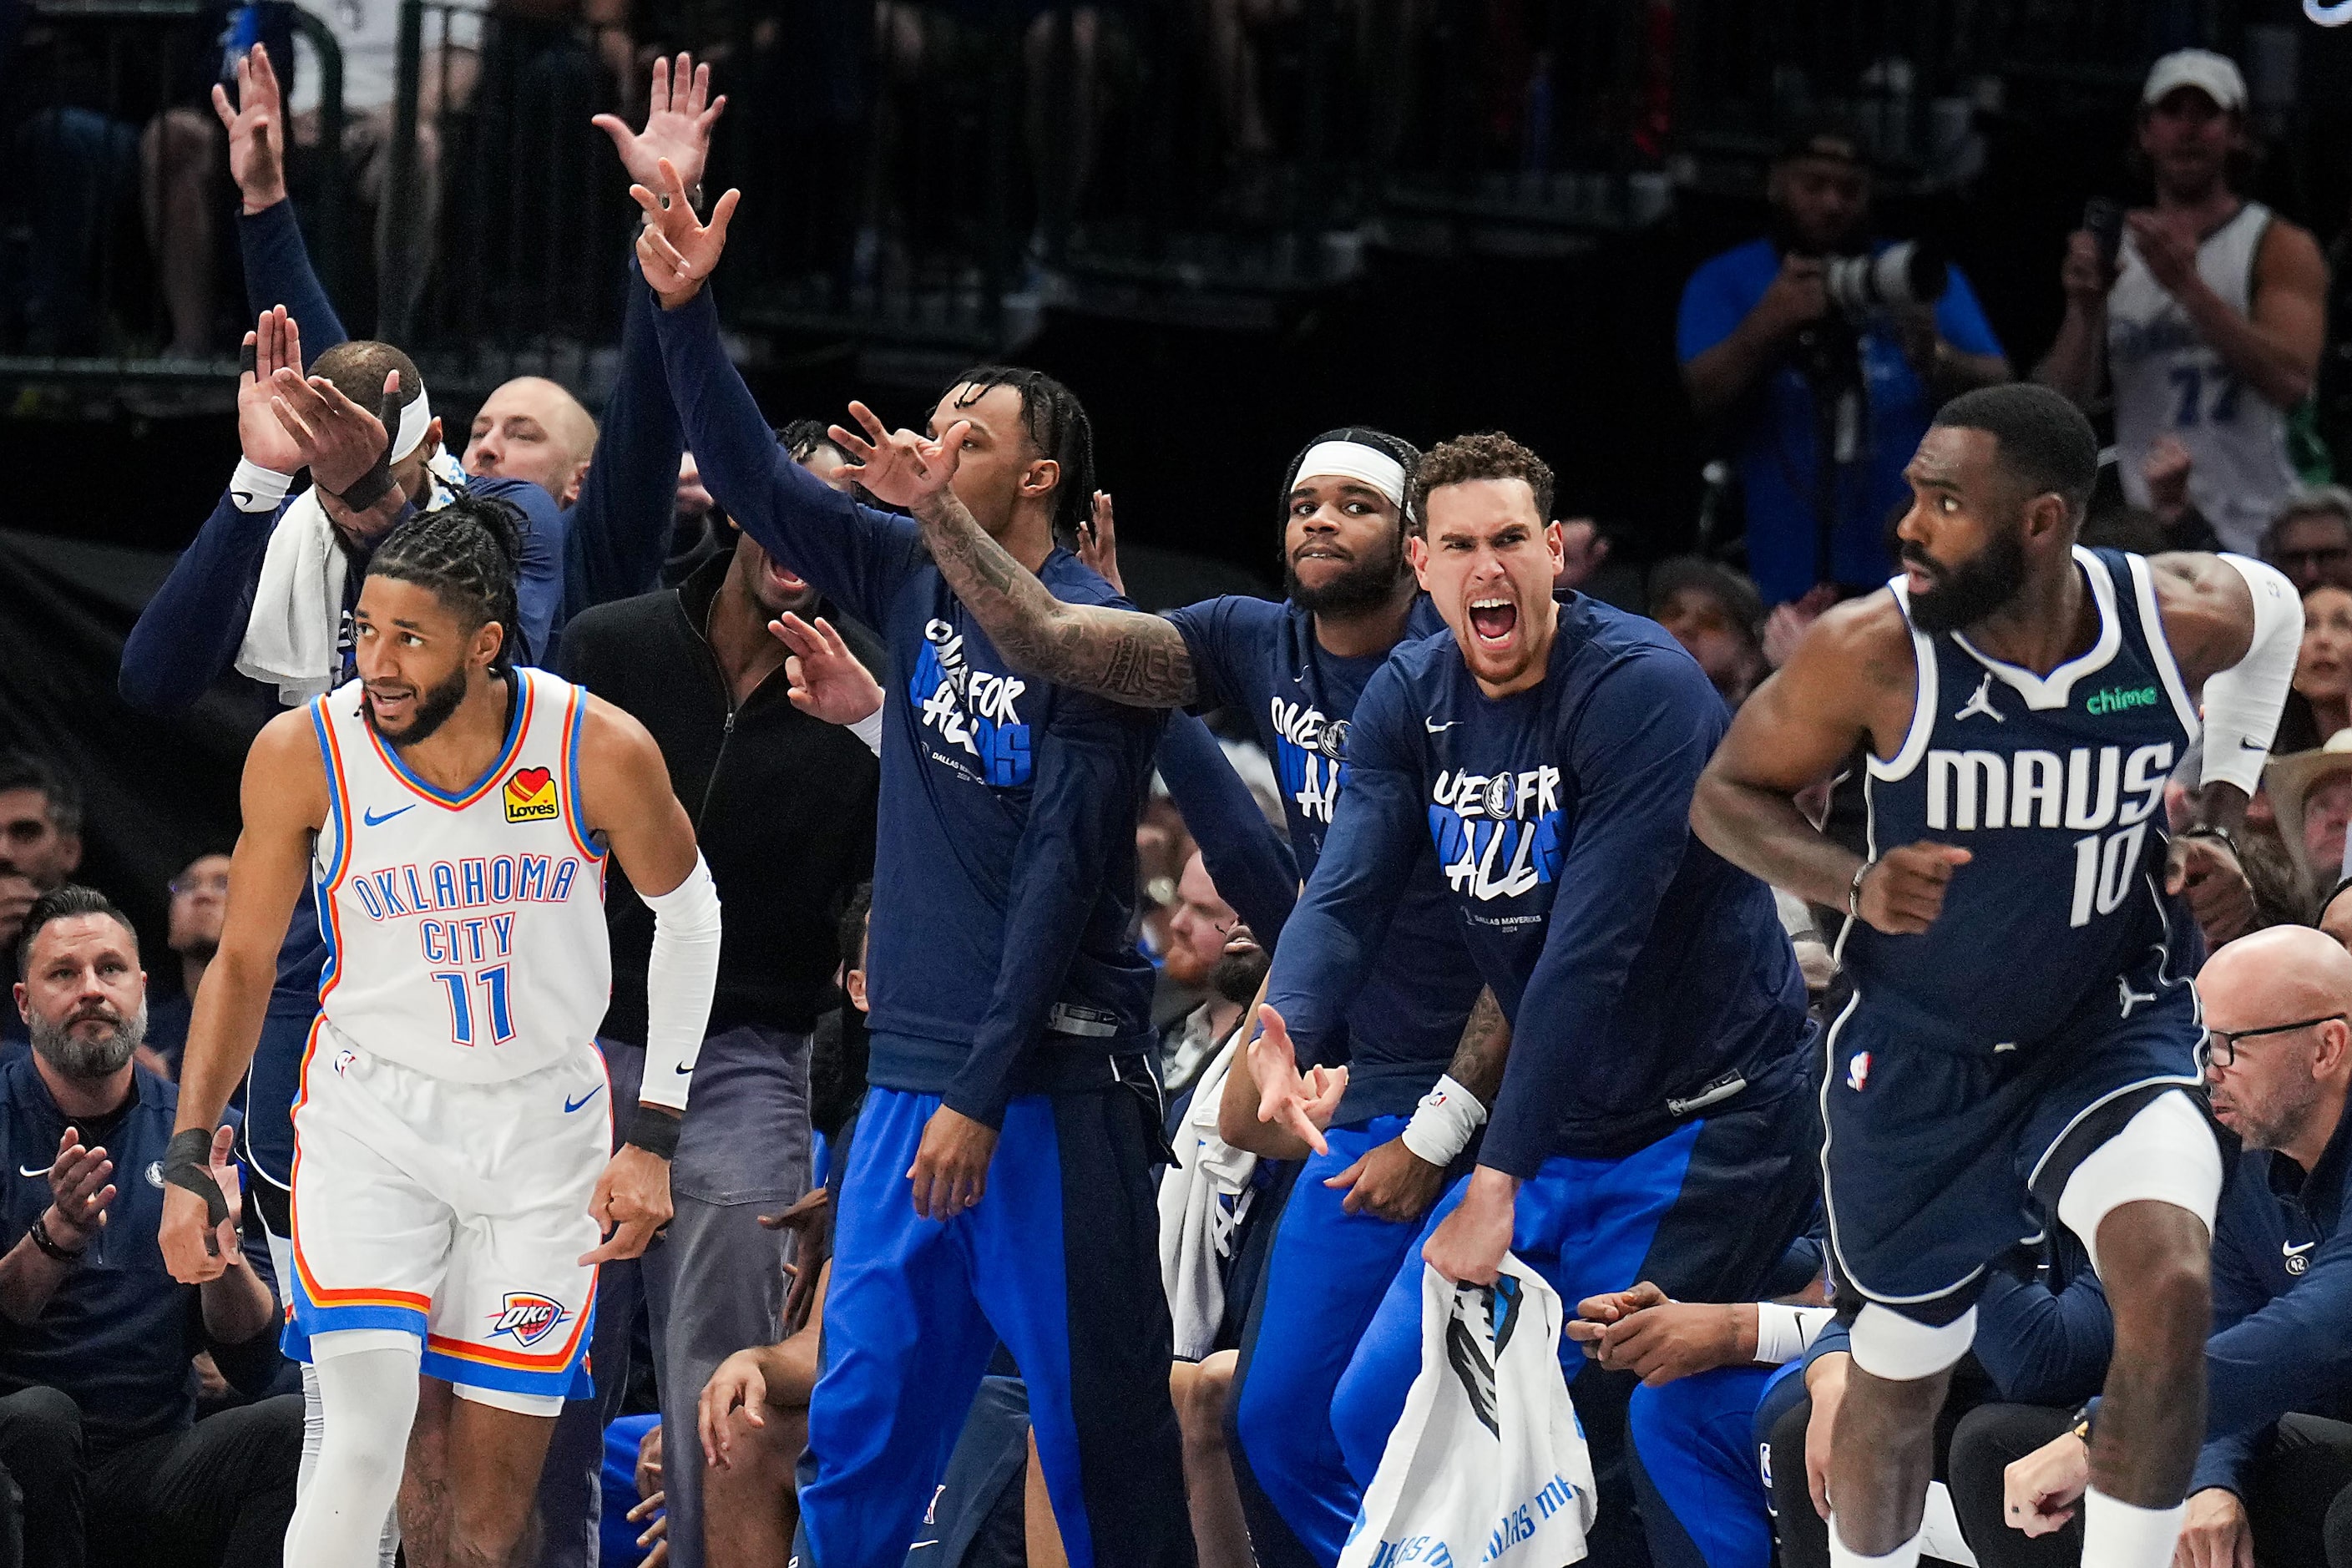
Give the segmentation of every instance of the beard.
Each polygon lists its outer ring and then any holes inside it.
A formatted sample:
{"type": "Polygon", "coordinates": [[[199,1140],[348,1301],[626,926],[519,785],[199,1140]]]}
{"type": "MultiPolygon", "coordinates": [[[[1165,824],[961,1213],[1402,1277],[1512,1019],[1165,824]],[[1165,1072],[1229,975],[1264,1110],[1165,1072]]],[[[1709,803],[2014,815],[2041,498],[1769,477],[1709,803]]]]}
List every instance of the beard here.
{"type": "Polygon", "coordinates": [[[143,1041],[147,1026],[147,1009],[143,1001],[136,1013],[126,1018],[111,1013],[81,1013],[58,1023],[37,1017],[28,1019],[27,1026],[32,1048],[55,1069],[68,1078],[85,1080],[102,1079],[123,1068],[143,1041]],[[113,1023],[113,1032],[97,1041],[89,1040],[73,1033],[76,1024],[94,1017],[113,1023]]]}
{"type": "Polygon", "coordinates": [[[1253,947],[1242,952],[1222,954],[1210,971],[1208,984],[1218,996],[1230,1003],[1246,1005],[1255,997],[1270,967],[1270,957],[1263,948],[1253,947]]]}
{"type": "Polygon", "coordinates": [[[1945,567],[1907,542],[1901,547],[1902,560],[1927,571],[1935,586],[1909,597],[1912,622],[1923,631],[1932,634],[1954,632],[1978,623],[2009,604],[2021,589],[2025,574],[2022,541],[2011,532],[1992,535],[1976,555],[1956,566],[1945,567]]]}
{"type": "Polygon", "coordinates": [[[1310,588],[1301,582],[1291,561],[1285,557],[1285,592],[1289,600],[1309,613],[1344,616],[1377,610],[1388,603],[1404,569],[1401,531],[1389,548],[1371,558],[1360,560],[1318,588],[1310,588]]]}
{"type": "Polygon", "coordinates": [[[462,665],[446,682],[420,692],[409,727],[395,735],[378,727],[372,703],[362,702],[362,710],[371,728],[395,746],[409,746],[425,741],[443,726],[463,702],[467,689],[467,674],[462,665]]]}

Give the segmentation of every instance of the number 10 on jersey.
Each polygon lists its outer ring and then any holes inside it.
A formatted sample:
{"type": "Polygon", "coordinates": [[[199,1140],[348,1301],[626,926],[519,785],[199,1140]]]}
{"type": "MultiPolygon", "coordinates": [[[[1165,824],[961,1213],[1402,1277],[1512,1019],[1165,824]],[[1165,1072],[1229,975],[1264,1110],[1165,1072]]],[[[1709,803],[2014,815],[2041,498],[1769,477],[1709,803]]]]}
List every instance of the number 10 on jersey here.
{"type": "Polygon", "coordinates": [[[509,964],[500,963],[470,975],[462,971],[436,971],[431,978],[445,989],[451,1014],[451,1037],[456,1045],[471,1047],[478,1043],[476,999],[478,994],[480,1014],[488,1029],[488,1043],[500,1046],[515,1038],[509,997],[509,964]]]}

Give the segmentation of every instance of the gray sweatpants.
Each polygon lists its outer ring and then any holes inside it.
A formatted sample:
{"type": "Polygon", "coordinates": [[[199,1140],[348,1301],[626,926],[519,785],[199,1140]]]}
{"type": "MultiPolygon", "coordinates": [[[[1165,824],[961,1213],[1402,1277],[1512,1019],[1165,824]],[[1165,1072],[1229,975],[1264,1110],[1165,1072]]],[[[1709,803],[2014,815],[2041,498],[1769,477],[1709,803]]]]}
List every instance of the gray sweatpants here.
{"type": "MultiPolygon", "coordinates": [[[[746,1025],[710,1037],[703,1045],[670,1178],[674,1216],[663,1237],[636,1263],[603,1267],[591,1359],[598,1397],[568,1404],[551,1442],[539,1497],[544,1530],[541,1568],[593,1568],[604,1426],[617,1412],[628,1379],[635,1308],[641,1299],[648,1309],[662,1411],[670,1560],[676,1568],[703,1568],[701,1462],[696,1415],[700,1391],[720,1362],[735,1351],[781,1339],[789,1237],[758,1226],[760,1215],[779,1213],[810,1190],[812,1168],[807,1036],[746,1025]]],[[[642,1047],[604,1042],[620,1132],[636,1099],[644,1064],[642,1047]]]]}

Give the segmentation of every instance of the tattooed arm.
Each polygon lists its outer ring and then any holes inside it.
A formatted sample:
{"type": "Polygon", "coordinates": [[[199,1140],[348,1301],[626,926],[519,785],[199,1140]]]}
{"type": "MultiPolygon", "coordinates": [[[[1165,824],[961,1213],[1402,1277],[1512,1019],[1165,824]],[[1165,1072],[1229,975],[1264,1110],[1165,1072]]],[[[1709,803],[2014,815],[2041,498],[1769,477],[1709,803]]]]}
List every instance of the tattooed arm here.
{"type": "Polygon", "coordinates": [[[1015,667],[1041,679],[1133,706],[1157,708],[1188,705],[1199,693],[1183,636],[1165,619],[1133,610],[1066,604],[1055,597],[1029,570],[984,531],[950,487],[960,456],[963,427],[960,422],[936,442],[904,429],[891,434],[864,405],[850,405],[863,434],[835,425],[829,435],[857,463],[857,480],[880,500],[908,509],[918,520],[925,544],[955,595],[1015,667]]]}

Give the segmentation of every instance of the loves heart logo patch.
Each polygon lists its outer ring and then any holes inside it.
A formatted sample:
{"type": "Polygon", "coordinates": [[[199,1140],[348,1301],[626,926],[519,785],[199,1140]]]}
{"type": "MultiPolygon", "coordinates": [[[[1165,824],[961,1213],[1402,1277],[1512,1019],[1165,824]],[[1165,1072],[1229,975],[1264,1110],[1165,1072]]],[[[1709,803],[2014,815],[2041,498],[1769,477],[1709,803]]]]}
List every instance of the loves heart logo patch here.
{"type": "Polygon", "coordinates": [[[561,815],[557,787],[551,770],[543,766],[518,770],[505,782],[503,795],[506,821],[515,823],[555,820],[561,815]]]}

